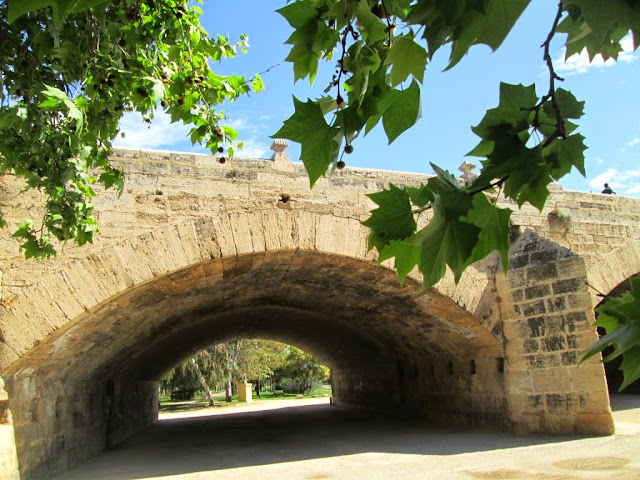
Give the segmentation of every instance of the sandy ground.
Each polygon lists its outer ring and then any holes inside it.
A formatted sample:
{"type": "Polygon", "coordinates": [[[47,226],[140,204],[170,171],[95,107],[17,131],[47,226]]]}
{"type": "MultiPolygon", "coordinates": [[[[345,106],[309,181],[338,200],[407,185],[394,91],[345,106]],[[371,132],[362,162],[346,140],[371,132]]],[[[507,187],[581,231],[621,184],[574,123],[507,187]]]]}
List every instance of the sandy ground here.
{"type": "Polygon", "coordinates": [[[434,429],[341,409],[327,404],[329,399],[270,401],[241,406],[211,408],[195,412],[163,414],[160,422],[115,448],[104,452],[71,471],[59,476],[57,480],[132,480],[136,479],[163,480],[300,479],[309,480],[332,479],[465,479],[562,480],[591,479],[640,480],[640,396],[621,396],[612,400],[617,435],[591,438],[538,436],[519,437],[503,433],[479,430],[434,429]]]}

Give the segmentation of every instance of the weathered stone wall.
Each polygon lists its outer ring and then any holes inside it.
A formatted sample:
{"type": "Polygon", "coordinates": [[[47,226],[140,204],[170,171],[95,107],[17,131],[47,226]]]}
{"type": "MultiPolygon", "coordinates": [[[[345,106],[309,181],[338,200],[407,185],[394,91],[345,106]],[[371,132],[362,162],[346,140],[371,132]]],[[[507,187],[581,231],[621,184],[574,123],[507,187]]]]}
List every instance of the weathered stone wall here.
{"type": "MultiPolygon", "coordinates": [[[[284,164],[290,168],[277,167],[275,162],[261,159],[233,159],[221,165],[213,156],[118,149],[113,160],[125,170],[127,177],[123,194],[118,198],[112,190],[101,193],[94,203],[101,230],[94,244],[79,248],[69,245],[63,247],[64,256],[41,262],[25,262],[20,255],[17,242],[6,235],[0,236],[0,260],[2,279],[0,298],[5,299],[31,285],[45,273],[54,272],[107,246],[116,244],[132,237],[190,219],[277,208],[325,214],[335,218],[363,220],[375,206],[364,194],[379,190],[390,182],[400,185],[417,185],[428,180],[428,175],[347,168],[319,181],[311,190],[302,164],[284,164]],[[280,200],[284,194],[291,200],[285,203],[280,200]]],[[[639,272],[640,199],[566,191],[557,185],[552,185],[549,199],[543,213],[526,204],[521,210],[512,202],[500,202],[514,210],[512,221],[524,231],[529,228],[578,254],[585,259],[590,284],[605,292],[631,275],[639,272]],[[601,262],[604,256],[611,256],[611,261],[601,262]]],[[[27,217],[39,218],[40,194],[22,191],[22,183],[9,175],[0,176],[0,200],[5,218],[11,225],[27,217]]]]}
{"type": "Polygon", "coordinates": [[[92,455],[129,437],[157,420],[157,382],[81,382],[39,377],[7,377],[7,387],[11,400],[12,411],[15,422],[15,433],[20,471],[23,479],[47,479],[78,464],[92,455]]]}
{"type": "Polygon", "coordinates": [[[461,352],[456,356],[420,356],[410,359],[399,359],[394,363],[374,364],[369,367],[332,370],[332,384],[335,403],[341,406],[370,409],[410,417],[417,421],[438,425],[471,427],[476,426],[497,428],[512,430],[503,384],[504,369],[500,368],[503,352],[500,344],[490,348],[472,352],[461,352]]]}
{"type": "Polygon", "coordinates": [[[106,442],[107,446],[113,446],[123,441],[132,435],[142,430],[156,421],[158,417],[158,382],[109,381],[107,385],[108,413],[106,442]]]}
{"type": "Polygon", "coordinates": [[[106,422],[106,393],[104,384],[84,382],[80,383],[39,377],[17,378],[7,377],[6,382],[11,402],[11,408],[14,419],[16,443],[21,475],[23,479],[46,479],[61,471],[67,470],[79,462],[102,450],[107,446],[105,442],[106,422]]]}

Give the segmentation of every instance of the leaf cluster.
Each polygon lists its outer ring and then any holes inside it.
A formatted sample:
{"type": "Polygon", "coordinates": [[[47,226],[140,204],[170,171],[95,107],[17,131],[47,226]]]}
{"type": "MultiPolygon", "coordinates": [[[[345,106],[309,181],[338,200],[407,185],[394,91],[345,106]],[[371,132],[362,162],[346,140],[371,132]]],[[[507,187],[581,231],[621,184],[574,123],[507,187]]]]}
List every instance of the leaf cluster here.
{"type": "MultiPolygon", "coordinates": [[[[582,116],[585,105],[567,90],[555,86],[561,80],[555,73],[548,49],[557,32],[567,31],[567,54],[587,48],[592,57],[600,52],[611,57],[621,50],[620,39],[630,31],[636,38],[639,7],[625,0],[615,0],[612,11],[596,0],[567,0],[550,9],[550,17],[555,19],[549,32],[541,32],[542,56],[549,71],[549,90],[539,94],[533,86],[501,84],[499,105],[487,112],[483,120],[471,130],[481,139],[469,155],[481,158],[482,170],[473,183],[462,187],[449,173],[433,166],[438,176],[419,188],[394,186],[369,196],[377,207],[363,224],[371,228],[370,247],[378,249],[380,262],[393,257],[401,280],[415,267],[422,273],[425,289],[441,280],[449,266],[457,280],[466,267],[496,250],[501,254],[503,270],[507,270],[511,210],[495,206],[495,191],[521,205],[528,203],[542,210],[549,194],[548,186],[575,168],[584,175],[584,137],[576,132],[576,120],[582,116]],[[430,224],[418,231],[418,216],[429,210],[430,224]]],[[[494,51],[500,46],[530,1],[526,0],[460,0],[453,2],[432,0],[298,0],[278,10],[295,30],[288,42],[293,46],[287,59],[293,63],[295,80],[308,77],[312,83],[317,77],[319,60],[324,59],[336,65],[323,97],[305,102],[294,98],[295,112],[275,135],[301,143],[301,155],[312,185],[335,164],[342,154],[354,151],[352,143],[361,133],[366,135],[381,121],[390,143],[416,123],[421,114],[421,86],[429,63],[438,49],[450,48],[449,69],[458,64],[473,45],[484,44],[494,51]]]]}
{"type": "Polygon", "coordinates": [[[451,269],[457,281],[468,265],[485,257],[495,249],[500,253],[504,270],[508,268],[509,226],[510,209],[497,207],[483,192],[475,192],[459,183],[452,175],[432,164],[438,175],[419,187],[399,188],[392,184],[389,189],[368,196],[379,206],[363,224],[371,229],[369,247],[378,249],[380,262],[395,257],[395,267],[402,282],[416,266],[422,275],[424,289],[432,286],[444,276],[447,266],[451,269]],[[432,216],[426,226],[418,230],[415,216],[428,210],[432,211],[432,216]]]}
{"type": "Polygon", "coordinates": [[[213,63],[234,56],[237,48],[246,49],[249,44],[245,35],[234,45],[224,36],[209,37],[199,23],[200,9],[186,0],[9,0],[0,4],[0,52],[3,60],[0,66],[0,172],[24,177],[27,187],[44,193],[45,205],[42,221],[22,223],[13,235],[21,240],[25,256],[46,257],[55,252],[53,240],[64,242],[71,240],[80,245],[91,241],[98,230],[91,203],[97,185],[122,191],[123,173],[108,161],[113,141],[119,133],[119,122],[124,112],[138,112],[151,124],[156,109],[163,109],[175,120],[192,125],[189,137],[215,151],[222,145],[227,146],[231,156],[237,132],[223,124],[224,115],[216,110],[216,106],[263,87],[259,75],[249,80],[236,75],[222,76],[213,71],[213,63]]]}
{"type": "Polygon", "coordinates": [[[595,325],[605,328],[607,334],[585,352],[581,362],[607,349],[612,351],[603,357],[603,361],[609,361],[623,354],[621,368],[623,372],[624,380],[620,387],[620,391],[640,378],[640,278],[634,277],[630,279],[631,285],[631,291],[618,298],[610,298],[596,309],[598,316],[595,325]]]}

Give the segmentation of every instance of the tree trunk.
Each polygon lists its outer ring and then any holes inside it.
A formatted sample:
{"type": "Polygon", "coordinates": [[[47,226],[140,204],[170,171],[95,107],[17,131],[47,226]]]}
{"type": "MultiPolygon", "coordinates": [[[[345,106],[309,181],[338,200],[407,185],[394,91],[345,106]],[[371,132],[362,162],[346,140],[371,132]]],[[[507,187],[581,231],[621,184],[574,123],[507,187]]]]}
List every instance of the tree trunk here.
{"type": "Polygon", "coordinates": [[[226,402],[232,402],[232,388],[231,381],[229,378],[226,383],[226,392],[225,390],[226,396],[226,402]]]}
{"type": "Polygon", "coordinates": [[[215,402],[211,391],[194,358],[191,358],[191,363],[194,370],[198,378],[201,385],[205,392],[209,402],[209,406],[214,406],[215,402]]]}

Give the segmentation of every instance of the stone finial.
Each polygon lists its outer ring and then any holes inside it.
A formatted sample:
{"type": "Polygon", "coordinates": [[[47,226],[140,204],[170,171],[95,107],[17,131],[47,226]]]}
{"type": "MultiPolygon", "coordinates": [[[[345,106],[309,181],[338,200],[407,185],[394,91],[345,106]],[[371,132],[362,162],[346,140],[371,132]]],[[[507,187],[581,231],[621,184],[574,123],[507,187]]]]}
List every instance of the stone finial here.
{"type": "Polygon", "coordinates": [[[283,139],[275,139],[272,144],[270,148],[274,153],[271,159],[274,163],[274,168],[285,171],[290,171],[294,170],[294,166],[290,162],[289,155],[284,152],[289,145],[287,141],[283,139]]]}
{"type": "Polygon", "coordinates": [[[476,165],[471,163],[465,160],[460,166],[458,170],[462,172],[462,178],[464,182],[465,186],[471,185],[478,175],[471,172],[476,168],[476,165]]]}
{"type": "Polygon", "coordinates": [[[271,150],[275,152],[275,154],[274,155],[279,153],[283,153],[289,145],[287,141],[283,139],[275,139],[272,144],[270,148],[271,150]]]}

